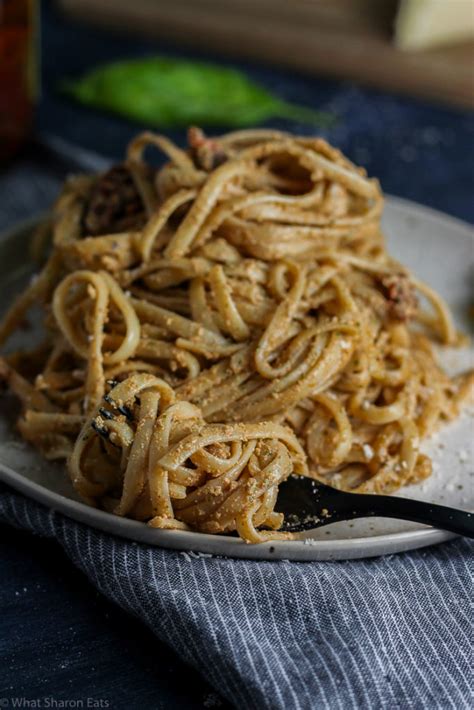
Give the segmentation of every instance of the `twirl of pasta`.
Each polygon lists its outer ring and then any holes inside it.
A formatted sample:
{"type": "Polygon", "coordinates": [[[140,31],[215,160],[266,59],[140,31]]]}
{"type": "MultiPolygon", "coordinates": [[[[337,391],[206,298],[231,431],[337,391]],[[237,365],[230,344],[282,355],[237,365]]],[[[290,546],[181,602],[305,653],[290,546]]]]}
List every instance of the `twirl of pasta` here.
{"type": "Polygon", "coordinates": [[[264,130],[240,131],[211,139],[193,127],[185,150],[161,136],[146,132],[131,142],[124,162],[101,175],[71,178],[33,242],[37,257],[48,236],[51,247],[42,272],[13,303],[0,324],[0,345],[23,324],[32,305],[43,307],[45,339],[28,351],[7,353],[0,362],[0,376],[22,402],[19,432],[48,458],[65,459],[75,488],[89,504],[162,528],[183,528],[210,533],[236,532],[249,543],[281,537],[282,516],[274,511],[280,483],[292,474],[308,476],[345,490],[386,493],[431,475],[431,461],[420,450],[420,442],[444,422],[455,417],[472,390],[472,372],[451,379],[435,361],[433,342],[455,345],[461,342],[446,305],[433,289],[419,281],[387,253],[380,227],[383,199],[379,184],[323,140],[264,130]],[[162,151],[168,162],[158,170],[144,156],[150,149],[162,151]]]}
{"type": "Polygon", "coordinates": [[[255,543],[287,534],[273,532],[281,525],[282,516],[273,511],[279,484],[292,473],[307,474],[305,454],[292,431],[287,427],[269,422],[254,424],[206,424],[198,407],[187,402],[177,400],[173,389],[163,380],[147,373],[131,376],[114,386],[100,407],[85,421],[68,462],[69,470],[75,487],[91,504],[100,503],[107,509],[121,515],[148,520],[152,527],[193,529],[213,533],[237,530],[245,540],[255,543]],[[271,531],[257,529],[263,525],[271,531]]]}

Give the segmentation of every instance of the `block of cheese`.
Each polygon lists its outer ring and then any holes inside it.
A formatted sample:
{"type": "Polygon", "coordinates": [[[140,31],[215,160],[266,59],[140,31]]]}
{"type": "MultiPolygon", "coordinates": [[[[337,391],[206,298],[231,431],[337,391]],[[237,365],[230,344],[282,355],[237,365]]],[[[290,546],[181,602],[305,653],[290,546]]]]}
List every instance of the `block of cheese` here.
{"type": "Polygon", "coordinates": [[[474,38],[474,0],[401,0],[395,23],[395,43],[400,49],[409,50],[425,49],[438,46],[456,43],[474,38]]]}

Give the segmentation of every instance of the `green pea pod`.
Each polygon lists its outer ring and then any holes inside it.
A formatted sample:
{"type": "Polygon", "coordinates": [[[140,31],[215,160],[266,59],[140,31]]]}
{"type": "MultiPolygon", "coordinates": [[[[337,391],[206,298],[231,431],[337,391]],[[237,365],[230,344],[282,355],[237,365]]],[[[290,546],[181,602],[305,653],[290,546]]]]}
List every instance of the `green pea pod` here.
{"type": "Polygon", "coordinates": [[[66,81],[61,84],[61,90],[83,104],[117,113],[135,121],[155,127],[169,128],[186,126],[192,124],[207,126],[216,125],[238,127],[252,126],[271,118],[284,118],[326,127],[333,119],[329,114],[286,102],[274,96],[263,87],[250,80],[242,72],[210,63],[198,62],[158,56],[147,58],[113,63],[99,66],[78,80],[66,81]]]}

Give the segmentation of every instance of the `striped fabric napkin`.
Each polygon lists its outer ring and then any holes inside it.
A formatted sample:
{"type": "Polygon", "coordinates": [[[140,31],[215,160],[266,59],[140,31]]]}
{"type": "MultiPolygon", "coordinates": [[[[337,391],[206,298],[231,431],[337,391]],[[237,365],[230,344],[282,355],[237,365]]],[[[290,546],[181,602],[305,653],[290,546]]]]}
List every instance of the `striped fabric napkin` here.
{"type": "MultiPolygon", "coordinates": [[[[126,541],[96,531],[64,517],[0,485],[0,521],[55,539],[101,593],[144,621],[158,637],[169,644],[184,660],[196,667],[223,696],[240,708],[265,709],[356,708],[375,709],[473,708],[474,677],[472,659],[473,606],[472,601],[473,543],[463,539],[415,552],[353,562],[292,563],[287,561],[257,562],[170,551],[126,541]]],[[[0,227],[4,227],[45,208],[54,196],[59,179],[32,159],[0,177],[0,227]]]]}
{"type": "Polygon", "coordinates": [[[0,490],[0,520],[57,540],[71,559],[101,593],[144,621],[160,639],[168,643],[181,658],[199,670],[219,693],[240,708],[279,710],[309,710],[314,708],[367,709],[465,709],[473,707],[474,676],[472,666],[472,542],[460,540],[415,552],[360,561],[303,563],[248,561],[177,552],[141,545],[103,534],[68,519],[2,486],[0,490]]]}

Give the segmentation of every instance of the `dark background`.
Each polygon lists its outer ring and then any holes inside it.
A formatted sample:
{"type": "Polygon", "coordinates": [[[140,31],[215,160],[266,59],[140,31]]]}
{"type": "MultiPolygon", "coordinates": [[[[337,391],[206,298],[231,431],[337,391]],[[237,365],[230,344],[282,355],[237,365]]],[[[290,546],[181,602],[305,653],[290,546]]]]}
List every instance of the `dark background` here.
{"type": "MultiPolygon", "coordinates": [[[[322,133],[357,163],[367,168],[369,174],[377,176],[386,192],[414,200],[470,221],[474,221],[473,181],[472,164],[474,156],[474,115],[470,112],[452,109],[363,88],[349,83],[315,79],[293,72],[237,61],[231,65],[247,71],[253,78],[287,100],[337,113],[339,119],[334,127],[322,133]]],[[[180,51],[159,41],[150,42],[71,23],[53,12],[49,3],[43,3],[42,49],[43,94],[38,116],[38,128],[117,159],[123,157],[125,144],[141,128],[135,124],[85,108],[60,95],[58,87],[63,78],[77,76],[99,63],[158,52],[177,56],[198,57],[230,64],[219,56],[180,51]]],[[[313,134],[314,127],[273,120],[272,126],[313,134]]],[[[185,131],[169,132],[169,136],[183,143],[185,131]]]]}
{"type": "MultiPolygon", "coordinates": [[[[214,691],[135,620],[101,597],[72,565],[57,544],[0,525],[0,699],[10,697],[107,700],[111,708],[181,708],[226,707],[214,691]]],[[[366,167],[370,175],[378,175],[385,191],[414,200],[474,222],[472,161],[474,157],[474,118],[472,114],[362,88],[351,84],[310,78],[287,71],[239,62],[233,63],[288,100],[336,112],[340,120],[325,135],[354,160],[366,167]]],[[[42,95],[37,118],[37,133],[56,135],[70,142],[119,160],[126,142],[139,128],[134,124],[77,106],[57,93],[60,79],[78,74],[100,62],[157,52],[179,54],[177,48],[79,26],[61,18],[47,1],[42,6],[42,95]]],[[[274,126],[310,133],[311,128],[273,121],[274,126]]],[[[182,142],[185,132],[170,133],[174,139],[182,142]]]]}

